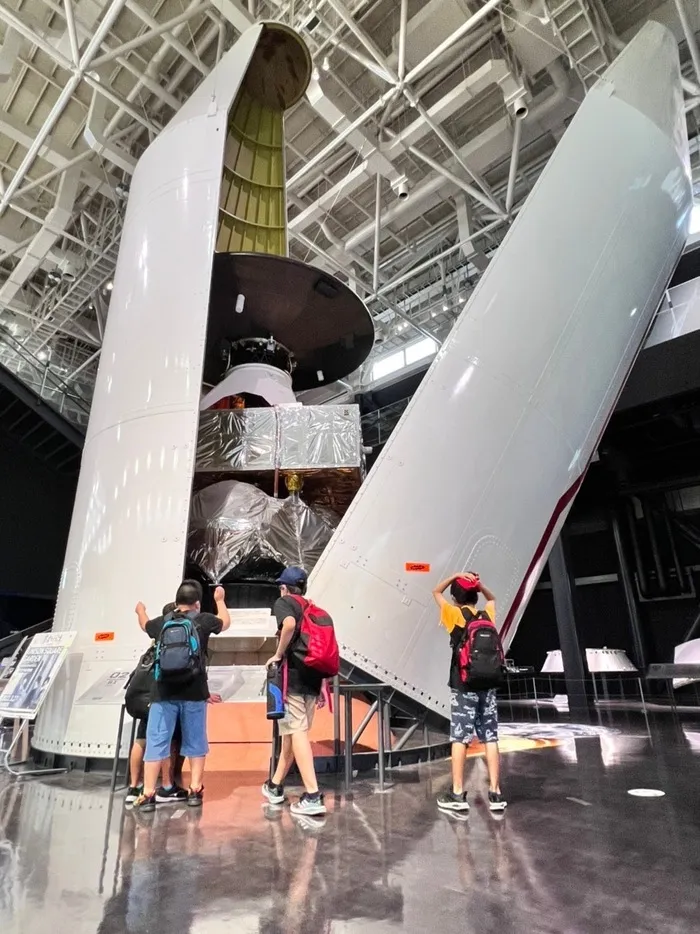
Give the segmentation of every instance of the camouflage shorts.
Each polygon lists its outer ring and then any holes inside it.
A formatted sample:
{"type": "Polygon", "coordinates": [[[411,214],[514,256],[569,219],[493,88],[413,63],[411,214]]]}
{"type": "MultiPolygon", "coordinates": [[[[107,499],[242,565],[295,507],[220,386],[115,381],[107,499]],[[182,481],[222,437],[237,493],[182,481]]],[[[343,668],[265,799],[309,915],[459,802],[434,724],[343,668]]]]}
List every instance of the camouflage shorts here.
{"type": "Polygon", "coordinates": [[[475,733],[482,743],[498,742],[498,718],[496,690],[492,689],[487,691],[473,692],[465,692],[457,690],[451,690],[451,720],[450,741],[469,744],[475,733]]]}

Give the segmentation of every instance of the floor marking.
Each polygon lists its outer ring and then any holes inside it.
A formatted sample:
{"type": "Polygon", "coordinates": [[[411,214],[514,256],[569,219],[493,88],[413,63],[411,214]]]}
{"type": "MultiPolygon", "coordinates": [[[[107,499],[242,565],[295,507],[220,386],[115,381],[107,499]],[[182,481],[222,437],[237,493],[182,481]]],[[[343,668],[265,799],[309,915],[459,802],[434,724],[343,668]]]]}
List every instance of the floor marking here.
{"type": "Polygon", "coordinates": [[[592,803],[575,797],[571,797],[567,796],[566,800],[576,803],[582,806],[592,806],[592,803]]]}

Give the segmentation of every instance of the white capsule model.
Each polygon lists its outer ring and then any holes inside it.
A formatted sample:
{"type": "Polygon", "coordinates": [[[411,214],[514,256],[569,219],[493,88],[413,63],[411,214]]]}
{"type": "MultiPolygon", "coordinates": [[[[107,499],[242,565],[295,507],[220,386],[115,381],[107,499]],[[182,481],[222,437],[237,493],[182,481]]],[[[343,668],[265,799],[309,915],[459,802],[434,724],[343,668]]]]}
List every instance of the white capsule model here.
{"type": "Polygon", "coordinates": [[[435,583],[451,572],[474,569],[496,594],[504,645],[510,646],[523,612],[581,483],[685,243],[691,203],[690,171],[677,47],[672,35],[657,23],[647,24],[587,96],[461,316],[437,356],[312,574],[309,593],[336,618],[344,659],[438,713],[447,714],[449,648],[430,594],[435,583]]]}

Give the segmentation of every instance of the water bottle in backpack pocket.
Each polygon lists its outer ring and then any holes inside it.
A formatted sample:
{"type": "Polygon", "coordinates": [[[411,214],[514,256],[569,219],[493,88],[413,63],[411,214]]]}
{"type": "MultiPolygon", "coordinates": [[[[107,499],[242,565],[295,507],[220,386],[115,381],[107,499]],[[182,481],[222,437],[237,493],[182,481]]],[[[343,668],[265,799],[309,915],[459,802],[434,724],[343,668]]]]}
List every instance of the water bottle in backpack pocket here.
{"type": "Polygon", "coordinates": [[[184,684],[191,681],[202,672],[204,667],[201,655],[201,644],[196,625],[197,613],[192,612],[185,614],[176,612],[166,617],[156,643],[156,651],[154,671],[156,681],[177,684],[184,684]]]}
{"type": "Polygon", "coordinates": [[[498,687],[503,683],[505,671],[505,658],[499,633],[487,613],[480,611],[468,618],[463,610],[466,624],[463,638],[458,653],[460,677],[466,691],[483,691],[498,687]]]}
{"type": "Polygon", "coordinates": [[[284,685],[285,673],[284,662],[278,665],[274,664],[268,667],[265,685],[266,703],[266,716],[268,720],[277,720],[282,719],[285,715],[284,685]]]}

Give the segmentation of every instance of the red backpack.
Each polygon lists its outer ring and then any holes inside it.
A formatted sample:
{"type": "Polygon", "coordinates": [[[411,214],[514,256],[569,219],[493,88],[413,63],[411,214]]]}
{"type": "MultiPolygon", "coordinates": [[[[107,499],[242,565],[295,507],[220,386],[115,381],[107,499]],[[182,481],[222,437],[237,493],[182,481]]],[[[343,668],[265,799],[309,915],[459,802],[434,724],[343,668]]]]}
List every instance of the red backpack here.
{"type": "Polygon", "coordinates": [[[289,594],[291,598],[298,602],[303,612],[291,650],[292,655],[303,664],[326,677],[333,677],[339,673],[339,650],[332,619],[328,613],[303,597],[289,594]]]}
{"type": "Polygon", "coordinates": [[[488,615],[485,611],[478,611],[469,619],[463,609],[466,625],[464,635],[458,650],[458,662],[461,681],[469,691],[487,690],[501,685],[504,679],[505,660],[502,645],[498,631],[488,615]]]}

